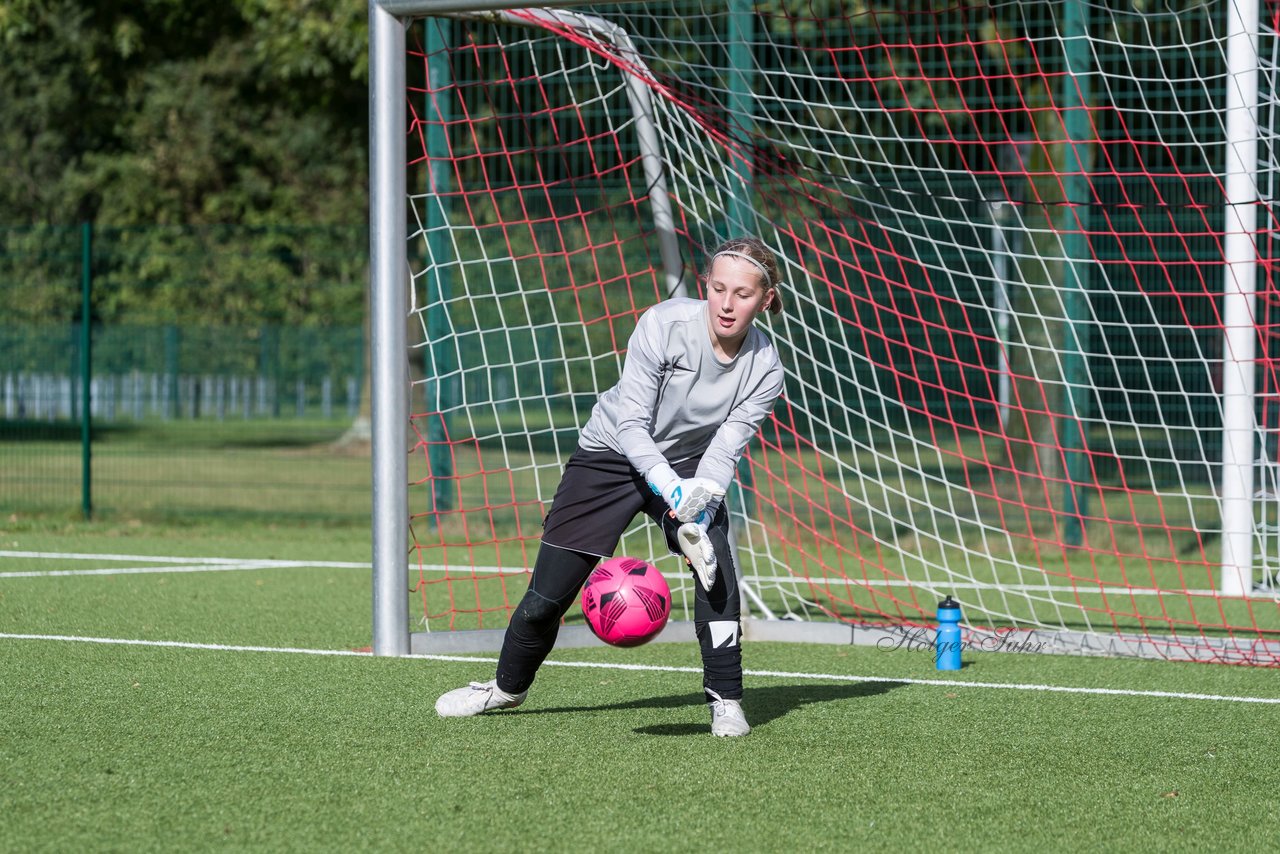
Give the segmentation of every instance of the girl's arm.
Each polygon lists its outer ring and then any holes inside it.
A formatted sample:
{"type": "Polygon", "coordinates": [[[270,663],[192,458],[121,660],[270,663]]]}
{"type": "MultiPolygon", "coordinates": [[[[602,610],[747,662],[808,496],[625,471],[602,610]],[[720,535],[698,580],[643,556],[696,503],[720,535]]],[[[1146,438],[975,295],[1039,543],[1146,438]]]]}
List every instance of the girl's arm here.
{"type": "Polygon", "coordinates": [[[734,476],[738,462],[747,445],[771,411],[783,388],[783,372],[781,364],[775,364],[754,392],[734,409],[724,423],[720,426],[700,461],[696,477],[713,481],[726,491],[734,476]]]}

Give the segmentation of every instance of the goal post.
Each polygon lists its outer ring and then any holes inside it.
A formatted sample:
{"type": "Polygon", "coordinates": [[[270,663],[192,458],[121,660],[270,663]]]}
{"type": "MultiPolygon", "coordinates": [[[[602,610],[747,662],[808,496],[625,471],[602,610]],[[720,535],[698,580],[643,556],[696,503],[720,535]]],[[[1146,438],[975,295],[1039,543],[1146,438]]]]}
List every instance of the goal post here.
{"type": "Polygon", "coordinates": [[[405,241],[407,237],[405,115],[405,25],[402,19],[372,0],[369,4],[370,242],[370,320],[373,615],[373,654],[393,657],[409,653],[407,553],[409,516],[407,499],[408,357],[405,317],[408,310],[408,263],[405,241]]]}
{"type": "MultiPolygon", "coordinates": [[[[410,650],[410,633],[404,616],[407,605],[407,577],[402,578],[403,554],[408,545],[407,467],[403,463],[408,445],[402,438],[407,420],[407,368],[399,362],[407,347],[401,315],[408,307],[405,285],[408,272],[401,235],[408,234],[403,202],[407,191],[402,98],[405,90],[404,23],[418,15],[485,14],[492,20],[527,25],[538,21],[584,28],[611,40],[637,69],[646,68],[622,30],[591,16],[564,17],[549,7],[580,5],[586,0],[564,0],[525,10],[520,18],[502,14],[502,9],[520,7],[519,3],[485,2],[403,2],[370,0],[370,174],[371,268],[372,364],[373,480],[374,654],[403,655],[410,650]]],[[[645,79],[632,74],[626,81],[646,183],[652,202],[668,297],[688,296],[684,265],[677,239],[665,175],[653,122],[650,90],[645,79]]],[[[444,648],[465,649],[493,646],[492,637],[463,643],[443,641],[444,648]]],[[[568,643],[574,642],[575,633],[569,632],[568,643]]]]}
{"type": "MultiPolygon", "coordinates": [[[[875,643],[930,626],[938,599],[956,597],[975,646],[1280,665],[1280,376],[1276,369],[1274,239],[1277,11],[1250,0],[1212,0],[1181,12],[1120,10],[1079,1],[859,5],[786,0],[559,3],[374,0],[370,7],[371,272],[373,435],[374,653],[494,648],[524,586],[559,472],[596,397],[616,381],[629,332],[646,307],[675,295],[699,296],[706,250],[736,231],[755,231],[780,255],[788,312],[764,323],[787,367],[785,395],[747,451],[729,502],[745,605],[753,612],[745,637],[875,643]],[[448,35],[420,36],[434,21],[449,20],[448,35]]],[[[692,581],[644,524],[628,530],[619,551],[657,562],[672,583],[676,614],[691,613],[692,581]]],[[[591,639],[571,612],[563,645],[591,639]]]]}
{"type": "Polygon", "coordinates": [[[1224,595],[1245,596],[1252,591],[1255,535],[1254,482],[1257,392],[1257,277],[1259,232],[1257,226],[1258,180],[1259,6],[1257,0],[1236,0],[1228,7],[1226,24],[1225,197],[1223,248],[1224,261],[1223,424],[1221,494],[1221,518],[1223,551],[1220,589],[1224,595]]]}

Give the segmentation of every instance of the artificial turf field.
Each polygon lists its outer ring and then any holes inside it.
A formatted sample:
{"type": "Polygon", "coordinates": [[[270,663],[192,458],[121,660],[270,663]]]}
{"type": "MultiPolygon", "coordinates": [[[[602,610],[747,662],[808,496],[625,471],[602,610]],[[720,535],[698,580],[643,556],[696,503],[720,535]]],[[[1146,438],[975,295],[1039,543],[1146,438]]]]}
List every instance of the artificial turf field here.
{"type": "Polygon", "coordinates": [[[0,523],[0,847],[9,851],[377,850],[504,851],[857,850],[1114,851],[1273,850],[1280,835],[1280,677],[1271,669],[977,652],[958,674],[938,674],[928,650],[759,643],[746,646],[748,738],[713,739],[700,698],[697,651],[693,644],[656,644],[632,650],[558,650],[521,709],[470,720],[439,720],[432,709],[439,692],[492,675],[492,657],[383,659],[364,654],[370,631],[368,536],[359,525],[265,525],[246,520],[170,525],[135,520],[83,523],[9,516],[0,523]]]}

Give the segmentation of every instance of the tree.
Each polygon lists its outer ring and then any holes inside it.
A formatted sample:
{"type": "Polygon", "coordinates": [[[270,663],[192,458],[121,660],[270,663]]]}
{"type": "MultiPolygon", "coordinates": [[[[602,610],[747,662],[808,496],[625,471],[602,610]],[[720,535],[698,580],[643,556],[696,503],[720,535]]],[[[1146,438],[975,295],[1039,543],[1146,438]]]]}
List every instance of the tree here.
{"type": "MultiPolygon", "coordinates": [[[[353,324],[361,310],[366,200],[366,69],[364,12],[344,3],[249,0],[228,4],[197,4],[168,0],[81,4],[67,0],[0,2],[0,188],[0,225],[64,225],[92,219],[101,229],[131,229],[119,244],[101,243],[101,276],[97,314],[109,321],[181,320],[353,324]],[[341,264],[316,261],[326,246],[353,254],[341,264]],[[334,228],[321,241],[299,225],[334,228]]],[[[65,321],[68,301],[59,292],[75,285],[30,250],[4,283],[28,320],[65,321]]]]}

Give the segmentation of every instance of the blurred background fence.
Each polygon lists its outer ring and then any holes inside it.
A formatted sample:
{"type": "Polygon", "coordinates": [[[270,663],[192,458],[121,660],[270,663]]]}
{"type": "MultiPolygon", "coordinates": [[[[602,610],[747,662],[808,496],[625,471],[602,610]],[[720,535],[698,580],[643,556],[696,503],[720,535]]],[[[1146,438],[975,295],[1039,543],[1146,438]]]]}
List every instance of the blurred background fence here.
{"type": "Polygon", "coordinates": [[[8,512],[109,512],[127,514],[247,513],[313,517],[368,517],[366,447],[360,436],[366,341],[362,325],[367,243],[363,227],[205,227],[95,228],[79,226],[0,229],[0,287],[8,298],[0,326],[0,507],[8,512]]]}
{"type": "MultiPolygon", "coordinates": [[[[89,388],[91,420],[103,426],[154,419],[300,418],[355,419],[359,412],[364,337],[359,326],[316,329],[270,326],[244,327],[128,326],[91,328],[89,388]]],[[[4,419],[8,421],[79,421],[83,393],[81,328],[76,325],[0,327],[0,359],[6,367],[1,377],[4,419]]]]}

